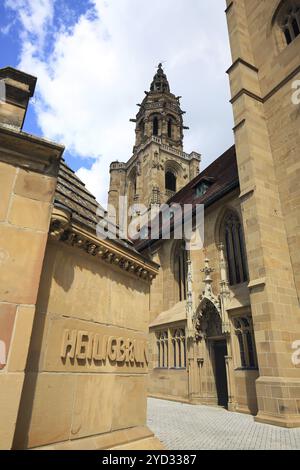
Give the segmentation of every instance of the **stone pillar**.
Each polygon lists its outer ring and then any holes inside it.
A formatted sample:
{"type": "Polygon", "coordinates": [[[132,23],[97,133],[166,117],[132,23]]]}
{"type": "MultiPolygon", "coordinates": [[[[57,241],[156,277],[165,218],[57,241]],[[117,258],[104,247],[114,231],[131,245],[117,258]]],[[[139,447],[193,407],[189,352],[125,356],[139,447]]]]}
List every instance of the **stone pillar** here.
{"type": "Polygon", "coordinates": [[[196,158],[192,157],[189,164],[189,180],[191,180],[195,178],[200,172],[201,156],[199,155],[198,154],[196,158]]]}
{"type": "Polygon", "coordinates": [[[34,317],[37,294],[47,238],[58,169],[59,161],[64,148],[19,132],[25,116],[29,96],[34,92],[34,78],[10,68],[0,70],[0,74],[9,85],[8,101],[1,105],[0,120],[0,185],[1,189],[0,212],[0,422],[6,424],[0,427],[0,449],[11,449],[24,379],[24,373],[34,317]],[[22,103],[18,107],[17,98],[22,99],[22,103]]]}
{"type": "Polygon", "coordinates": [[[125,178],[126,172],[125,163],[113,162],[110,166],[110,183],[108,195],[108,204],[115,209],[116,217],[116,224],[123,223],[120,219],[120,214],[119,199],[121,196],[125,196],[125,178]]]}
{"type": "Polygon", "coordinates": [[[259,412],[255,420],[287,427],[300,426],[300,371],[292,361],[292,342],[300,338],[300,315],[284,221],[276,176],[274,159],[272,153],[260,86],[259,71],[255,66],[248,27],[245,0],[228,2],[227,15],[233,60],[233,64],[228,71],[230,79],[235,126],[234,130],[241,191],[240,195],[250,277],[249,285],[260,376],[256,383],[259,412]]]}
{"type": "Polygon", "coordinates": [[[195,402],[196,398],[198,394],[197,391],[197,387],[196,385],[197,379],[196,375],[197,371],[197,360],[195,352],[195,343],[193,339],[192,338],[188,338],[187,340],[188,358],[188,393],[189,400],[191,403],[195,402]]]}
{"type": "Polygon", "coordinates": [[[226,357],[225,355],[226,373],[227,378],[228,394],[228,410],[231,411],[235,411],[236,409],[236,400],[235,381],[233,373],[233,367],[234,369],[233,363],[232,352],[230,336],[228,334],[227,337],[227,347],[228,353],[226,357]]]}

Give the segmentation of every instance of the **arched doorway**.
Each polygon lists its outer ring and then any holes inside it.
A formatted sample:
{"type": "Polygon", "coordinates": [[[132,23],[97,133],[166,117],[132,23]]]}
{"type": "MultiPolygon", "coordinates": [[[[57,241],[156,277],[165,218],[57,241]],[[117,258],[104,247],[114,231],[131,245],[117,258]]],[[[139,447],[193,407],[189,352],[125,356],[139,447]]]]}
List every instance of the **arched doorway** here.
{"type": "Polygon", "coordinates": [[[213,342],[214,362],[214,366],[216,386],[217,395],[218,401],[218,405],[227,408],[228,406],[228,390],[227,379],[226,366],[227,346],[226,340],[217,340],[213,342]]]}
{"type": "Polygon", "coordinates": [[[212,358],[212,368],[214,377],[217,405],[228,408],[229,395],[228,390],[226,359],[228,353],[227,348],[227,338],[222,331],[222,320],[217,307],[212,300],[204,297],[201,302],[196,315],[195,322],[195,327],[198,340],[204,342],[205,346],[212,358]]]}

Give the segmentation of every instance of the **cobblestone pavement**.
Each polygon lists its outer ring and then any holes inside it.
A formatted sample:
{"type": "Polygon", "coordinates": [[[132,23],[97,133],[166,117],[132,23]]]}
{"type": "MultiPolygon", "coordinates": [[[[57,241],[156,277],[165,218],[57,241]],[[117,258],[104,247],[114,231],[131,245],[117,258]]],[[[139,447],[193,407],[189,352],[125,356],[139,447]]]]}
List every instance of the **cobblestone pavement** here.
{"type": "Polygon", "coordinates": [[[287,429],[255,422],[252,416],[230,412],[222,408],[197,405],[191,405],[149,398],[148,403],[148,426],[169,450],[202,450],[207,449],[224,450],[263,450],[300,449],[300,429],[287,429]]]}

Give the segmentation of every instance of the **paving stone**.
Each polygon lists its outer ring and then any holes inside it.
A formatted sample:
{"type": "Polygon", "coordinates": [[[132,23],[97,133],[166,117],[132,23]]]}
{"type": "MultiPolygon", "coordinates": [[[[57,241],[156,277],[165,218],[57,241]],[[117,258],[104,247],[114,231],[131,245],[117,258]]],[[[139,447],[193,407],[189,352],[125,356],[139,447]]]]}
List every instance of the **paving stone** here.
{"type": "Polygon", "coordinates": [[[148,398],[148,425],[157,436],[169,450],[222,450],[278,450],[282,449],[300,450],[300,429],[285,429],[255,422],[252,416],[243,414],[230,412],[225,409],[199,405],[190,405],[174,402],[148,398]]]}

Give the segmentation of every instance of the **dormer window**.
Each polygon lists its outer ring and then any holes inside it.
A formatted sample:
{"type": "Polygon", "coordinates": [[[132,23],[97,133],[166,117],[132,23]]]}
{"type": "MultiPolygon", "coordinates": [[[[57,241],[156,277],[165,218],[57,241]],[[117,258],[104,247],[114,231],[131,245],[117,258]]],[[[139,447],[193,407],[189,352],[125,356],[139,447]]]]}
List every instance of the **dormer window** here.
{"type": "Polygon", "coordinates": [[[214,178],[208,177],[207,178],[203,178],[194,188],[195,192],[195,196],[196,198],[201,197],[206,193],[213,183],[214,182],[214,178]]]}
{"type": "Polygon", "coordinates": [[[210,185],[208,182],[201,182],[196,186],[195,190],[195,193],[196,197],[200,197],[204,195],[207,191],[209,189],[210,185]]]}

